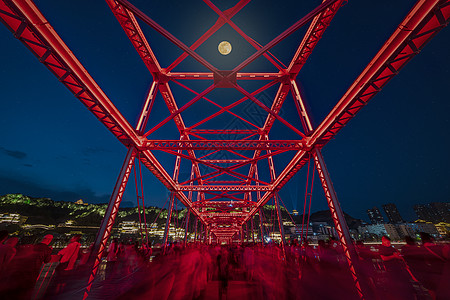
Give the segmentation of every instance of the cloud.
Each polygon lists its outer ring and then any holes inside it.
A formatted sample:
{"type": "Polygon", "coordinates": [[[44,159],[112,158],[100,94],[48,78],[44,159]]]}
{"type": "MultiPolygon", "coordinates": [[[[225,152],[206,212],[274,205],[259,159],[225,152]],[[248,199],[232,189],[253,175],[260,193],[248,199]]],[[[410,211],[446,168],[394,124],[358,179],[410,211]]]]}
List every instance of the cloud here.
{"type": "Polygon", "coordinates": [[[0,195],[17,193],[39,198],[42,197],[50,198],[55,201],[68,201],[72,202],[77,200],[82,199],[89,203],[105,203],[109,202],[109,195],[98,195],[93,191],[89,189],[77,189],[73,191],[61,190],[43,187],[36,183],[30,181],[24,178],[12,178],[0,175],[0,195]]]}
{"type": "Polygon", "coordinates": [[[0,152],[8,156],[18,159],[23,159],[28,155],[24,152],[15,150],[10,150],[3,147],[0,147],[0,152]]]}

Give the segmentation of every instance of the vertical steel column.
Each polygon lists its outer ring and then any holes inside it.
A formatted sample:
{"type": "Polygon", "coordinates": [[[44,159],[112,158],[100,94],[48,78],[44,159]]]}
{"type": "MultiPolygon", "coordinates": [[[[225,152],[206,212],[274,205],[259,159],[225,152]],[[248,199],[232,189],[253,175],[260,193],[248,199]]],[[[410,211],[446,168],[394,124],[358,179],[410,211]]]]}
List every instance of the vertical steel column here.
{"type": "Polygon", "coordinates": [[[184,241],[186,247],[187,244],[187,238],[189,227],[190,211],[188,207],[187,209],[186,222],[185,230],[185,234],[184,241]]]}
{"type": "Polygon", "coordinates": [[[131,146],[128,151],[120,172],[108,205],[94,244],[91,254],[91,261],[95,258],[93,266],[83,298],[86,299],[89,293],[102,258],[103,254],[106,249],[106,245],[111,233],[118,211],[130,174],[136,155],[136,150],[131,146]]]}
{"type": "MultiPolygon", "coordinates": [[[[106,211],[99,230],[97,236],[94,246],[90,254],[90,262],[94,259],[94,253],[97,253],[83,298],[86,299],[90,291],[103,254],[106,248],[106,244],[109,238],[113,224],[117,215],[121,200],[127,184],[128,180],[137,152],[134,148],[130,147],[128,151],[117,180],[106,211]]],[[[136,127],[136,131],[140,133],[144,131],[148,121],[148,117],[153,105],[157,92],[158,81],[153,81],[143,105],[136,127]]]]}
{"type": "Polygon", "coordinates": [[[168,213],[166,221],[166,225],[164,233],[163,244],[163,253],[167,252],[166,251],[167,244],[170,228],[171,217],[172,215],[174,205],[175,197],[175,193],[173,192],[172,191],[169,206],[168,213]]]}
{"type": "Polygon", "coordinates": [[[208,234],[208,244],[211,245],[212,243],[212,234],[213,236],[211,229],[209,225],[208,234]]]}
{"type": "MultiPolygon", "coordinates": [[[[282,248],[283,256],[286,260],[285,242],[284,229],[280,208],[279,201],[277,194],[274,194],[275,205],[276,205],[278,221],[281,239],[282,248]]],[[[268,156],[268,160],[270,171],[271,181],[275,180],[276,177],[274,164],[272,156],[268,156]]],[[[271,150],[268,150],[266,153],[271,154],[271,150]]],[[[265,139],[268,140],[268,135],[265,135],[265,139]]]]}
{"type": "Polygon", "coordinates": [[[283,224],[281,212],[279,202],[279,198],[278,194],[275,194],[274,196],[277,213],[279,227],[281,238],[282,250],[284,258],[286,259],[285,239],[284,227],[283,224]]]}
{"type": "Polygon", "coordinates": [[[250,239],[250,234],[248,221],[245,225],[246,232],[245,234],[246,238],[245,242],[248,243],[250,239]]]}
{"type": "MultiPolygon", "coordinates": [[[[260,225],[261,237],[261,244],[264,245],[264,229],[262,213],[263,211],[263,207],[259,208],[260,225]]],[[[255,179],[259,180],[259,175],[257,166],[255,163],[255,179]]],[[[259,202],[261,198],[261,192],[258,190],[256,194],[257,196],[257,202],[259,202]]],[[[258,180],[256,183],[257,187],[259,185],[258,180]]]]}
{"type": "Polygon", "coordinates": [[[252,242],[255,243],[254,228],[253,217],[252,215],[251,222],[251,226],[252,238],[252,242]]]}
{"type": "Polygon", "coordinates": [[[261,244],[264,245],[264,226],[262,212],[263,214],[263,209],[261,208],[259,208],[260,225],[261,233],[261,244]]]}
{"type": "MultiPolygon", "coordinates": [[[[166,251],[167,243],[170,230],[170,224],[171,218],[173,211],[174,202],[178,200],[176,198],[174,192],[172,192],[171,197],[171,202],[170,200],[168,215],[166,221],[166,227],[164,232],[163,249],[163,253],[167,252],[166,251]]],[[[178,156],[176,158],[173,176],[173,180],[178,183],[178,179],[180,167],[181,158],[182,157],[178,156]]],[[[183,134],[180,138],[181,140],[184,139],[184,138],[183,134]]],[[[178,150],[178,153],[181,153],[181,150],[178,150]]],[[[177,229],[178,228],[175,228],[175,233],[177,229]]]]}
{"type": "MultiPolygon", "coordinates": [[[[189,228],[190,209],[187,207],[186,223],[185,232],[184,243],[186,247],[187,244],[187,236],[189,228]]],[[[190,182],[191,187],[193,185],[193,180],[195,177],[194,163],[193,165],[192,163],[190,179],[192,180],[191,184],[190,182]]],[[[188,194],[188,198],[192,203],[192,190],[190,190],[188,194]]]]}
{"type": "Polygon", "coordinates": [[[195,220],[195,229],[194,242],[197,242],[197,238],[198,222],[198,217],[196,217],[195,220]]]}
{"type": "MultiPolygon", "coordinates": [[[[325,194],[330,211],[346,258],[358,295],[363,300],[366,293],[369,296],[368,292],[363,294],[360,281],[357,276],[361,272],[356,272],[358,260],[356,250],[352,242],[347,224],[346,223],[344,215],[342,211],[327,168],[320,150],[315,148],[311,151],[313,154],[315,163],[325,194]]],[[[291,80],[291,89],[305,132],[309,133],[313,130],[311,122],[305,107],[304,102],[301,96],[295,80],[291,80]]]]}
{"type": "Polygon", "coordinates": [[[358,278],[355,266],[358,261],[358,255],[352,241],[346,221],[335,191],[331,179],[320,150],[314,147],[313,153],[316,166],[331,213],[343,250],[349,266],[350,271],[354,280],[355,286],[360,297],[363,298],[363,295],[360,282],[358,278]]]}

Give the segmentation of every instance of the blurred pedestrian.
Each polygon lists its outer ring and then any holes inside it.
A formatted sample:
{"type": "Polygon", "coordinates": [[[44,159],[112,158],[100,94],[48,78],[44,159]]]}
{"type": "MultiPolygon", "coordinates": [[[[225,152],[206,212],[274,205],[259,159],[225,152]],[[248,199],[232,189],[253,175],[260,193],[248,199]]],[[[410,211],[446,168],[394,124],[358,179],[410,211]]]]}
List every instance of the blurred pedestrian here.
{"type": "Polygon", "coordinates": [[[408,273],[407,265],[401,256],[399,251],[392,247],[390,238],[386,236],[382,236],[382,244],[379,249],[379,253],[384,264],[385,270],[385,289],[384,297],[387,299],[415,299],[415,293],[411,283],[412,278],[410,273],[408,273]]]}
{"type": "Polygon", "coordinates": [[[18,242],[18,238],[16,237],[10,237],[10,238],[6,240],[3,244],[0,244],[0,278],[5,271],[8,265],[14,257],[17,251],[16,248],[15,248],[18,242]]]}
{"type": "Polygon", "coordinates": [[[9,234],[8,231],[4,230],[1,230],[0,233],[0,244],[4,244],[2,243],[7,239],[9,234]]]}
{"type": "Polygon", "coordinates": [[[80,243],[81,235],[78,234],[73,236],[70,240],[68,245],[57,253],[61,256],[60,263],[56,269],[58,273],[58,271],[68,271],[74,269],[76,261],[78,257],[81,244],[80,243]]]}
{"type": "Polygon", "coordinates": [[[119,253],[119,244],[117,238],[114,238],[108,248],[107,258],[106,256],[107,261],[105,273],[106,279],[110,279],[113,274],[114,274],[116,270],[119,253]]]}

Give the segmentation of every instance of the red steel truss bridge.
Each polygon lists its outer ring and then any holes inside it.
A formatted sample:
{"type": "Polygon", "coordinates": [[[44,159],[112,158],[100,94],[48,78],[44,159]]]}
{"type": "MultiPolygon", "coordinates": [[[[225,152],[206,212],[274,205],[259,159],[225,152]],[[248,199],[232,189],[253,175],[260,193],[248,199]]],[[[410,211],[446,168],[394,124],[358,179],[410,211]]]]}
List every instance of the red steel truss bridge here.
{"type": "Polygon", "coordinates": [[[169,212],[164,239],[166,244],[175,200],[180,201],[205,228],[208,242],[230,242],[233,237],[242,236],[243,226],[252,220],[269,200],[273,200],[276,206],[283,248],[284,242],[278,192],[297,172],[310,162],[315,166],[358,292],[363,298],[364,286],[358,279],[358,266],[354,263],[356,255],[345,220],[322,155],[320,150],[416,55],[450,20],[450,0],[419,0],[374,57],[325,118],[317,127],[313,127],[298,81],[297,76],[339,10],[347,2],[342,0],[325,0],[265,45],[259,44],[233,22],[233,18],[248,4],[249,0],[241,0],[232,8],[222,11],[211,0],[203,0],[217,15],[217,21],[191,45],[187,45],[127,0],[105,0],[153,79],[136,124],[131,124],[90,75],[33,2],[29,0],[0,0],[0,20],[57,78],[128,150],[95,243],[93,268],[85,295],[87,297],[111,232],[127,182],[135,164],[143,164],[170,192],[169,212]],[[221,70],[195,51],[224,25],[230,26],[255,49],[252,55],[241,58],[239,64],[231,70],[221,70]],[[152,49],[152,37],[147,37],[141,25],[148,26],[183,51],[170,65],[161,66],[157,55],[165,49],[152,49]],[[289,63],[285,65],[269,51],[301,28],[308,28],[289,63]],[[148,125],[157,96],[161,95],[169,115],[153,127],[148,125]],[[271,64],[271,72],[244,72],[249,65],[263,58],[271,64]],[[175,70],[180,63],[187,58],[197,62],[197,69],[184,72],[175,70]],[[298,123],[289,122],[281,112],[285,104],[297,112],[298,123]],[[167,126],[176,126],[177,134],[169,139],[157,139],[167,126]],[[190,92],[193,97],[178,99],[173,87],[182,88],[190,92]],[[291,138],[278,140],[274,126],[281,126],[291,138]],[[230,98],[228,90],[233,90],[240,97],[230,98]],[[261,99],[260,94],[269,95],[269,104],[261,99]],[[258,113],[261,123],[250,116],[258,113]],[[242,113],[243,105],[251,112],[242,113]],[[190,174],[182,178],[181,173],[190,174]]]}

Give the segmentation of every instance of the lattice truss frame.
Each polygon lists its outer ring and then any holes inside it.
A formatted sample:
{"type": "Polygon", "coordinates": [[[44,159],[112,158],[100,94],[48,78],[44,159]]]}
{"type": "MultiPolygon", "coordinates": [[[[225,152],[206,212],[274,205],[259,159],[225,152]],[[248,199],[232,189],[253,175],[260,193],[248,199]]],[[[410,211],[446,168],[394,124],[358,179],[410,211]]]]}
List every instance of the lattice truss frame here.
{"type": "Polygon", "coordinates": [[[134,128],[109,99],[57,34],[35,5],[29,1],[0,0],[0,19],[23,44],[115,135],[117,139],[129,149],[129,156],[138,158],[169,190],[217,236],[233,235],[297,173],[311,157],[316,157],[319,150],[335,136],[384,86],[411,58],[415,56],[437,32],[448,24],[450,13],[449,1],[423,0],[418,2],[398,28],[318,127],[313,129],[296,81],[296,77],[342,4],[344,0],[326,0],[263,47],[247,35],[231,20],[250,0],[242,0],[229,10],[222,11],[209,0],[203,0],[218,16],[217,22],[190,46],[186,45],[126,0],[105,0],[152,76],[153,80],[137,124],[134,128]],[[194,51],[226,23],[244,39],[257,51],[232,70],[219,70],[194,51]],[[139,24],[137,18],[184,51],[169,67],[162,68],[139,24]],[[292,33],[309,23],[309,27],[289,65],[285,66],[269,51],[292,33]],[[186,121],[184,113],[199,101],[206,101],[218,109],[193,124],[186,121]],[[171,115],[152,128],[146,128],[158,92],[162,97],[171,115]],[[214,99],[207,98],[209,93],[218,88],[236,89],[243,97],[231,101],[223,107],[214,99]],[[264,124],[256,124],[232,109],[245,102],[251,103],[260,112],[264,114],[264,124]],[[284,119],[279,113],[289,96],[294,102],[302,125],[301,129],[284,119]],[[247,73],[241,71],[263,55],[279,72],[247,73]],[[225,115],[240,121],[245,127],[228,129],[207,127],[208,122],[219,116],[225,115]],[[174,68],[188,56],[195,60],[208,70],[207,72],[174,72],[174,68]],[[179,133],[179,139],[155,140],[150,137],[173,121],[179,133]],[[297,139],[283,140],[273,140],[271,131],[276,121],[296,135],[297,139]],[[179,108],[172,89],[174,85],[180,86],[193,93],[193,97],[179,108]],[[155,154],[158,150],[174,156],[175,168],[162,165],[155,154]],[[278,88],[269,106],[258,99],[258,95],[274,87],[278,88]],[[207,81],[211,84],[203,91],[194,91],[186,82],[197,80],[207,81]],[[241,83],[248,80],[262,82],[260,88],[249,92],[241,83]],[[279,173],[275,172],[274,159],[280,155],[288,155],[290,160],[283,166],[276,165],[279,173]],[[181,166],[191,169],[188,178],[179,178],[181,166]],[[270,171],[264,176],[260,173],[262,168],[270,171]]]}

